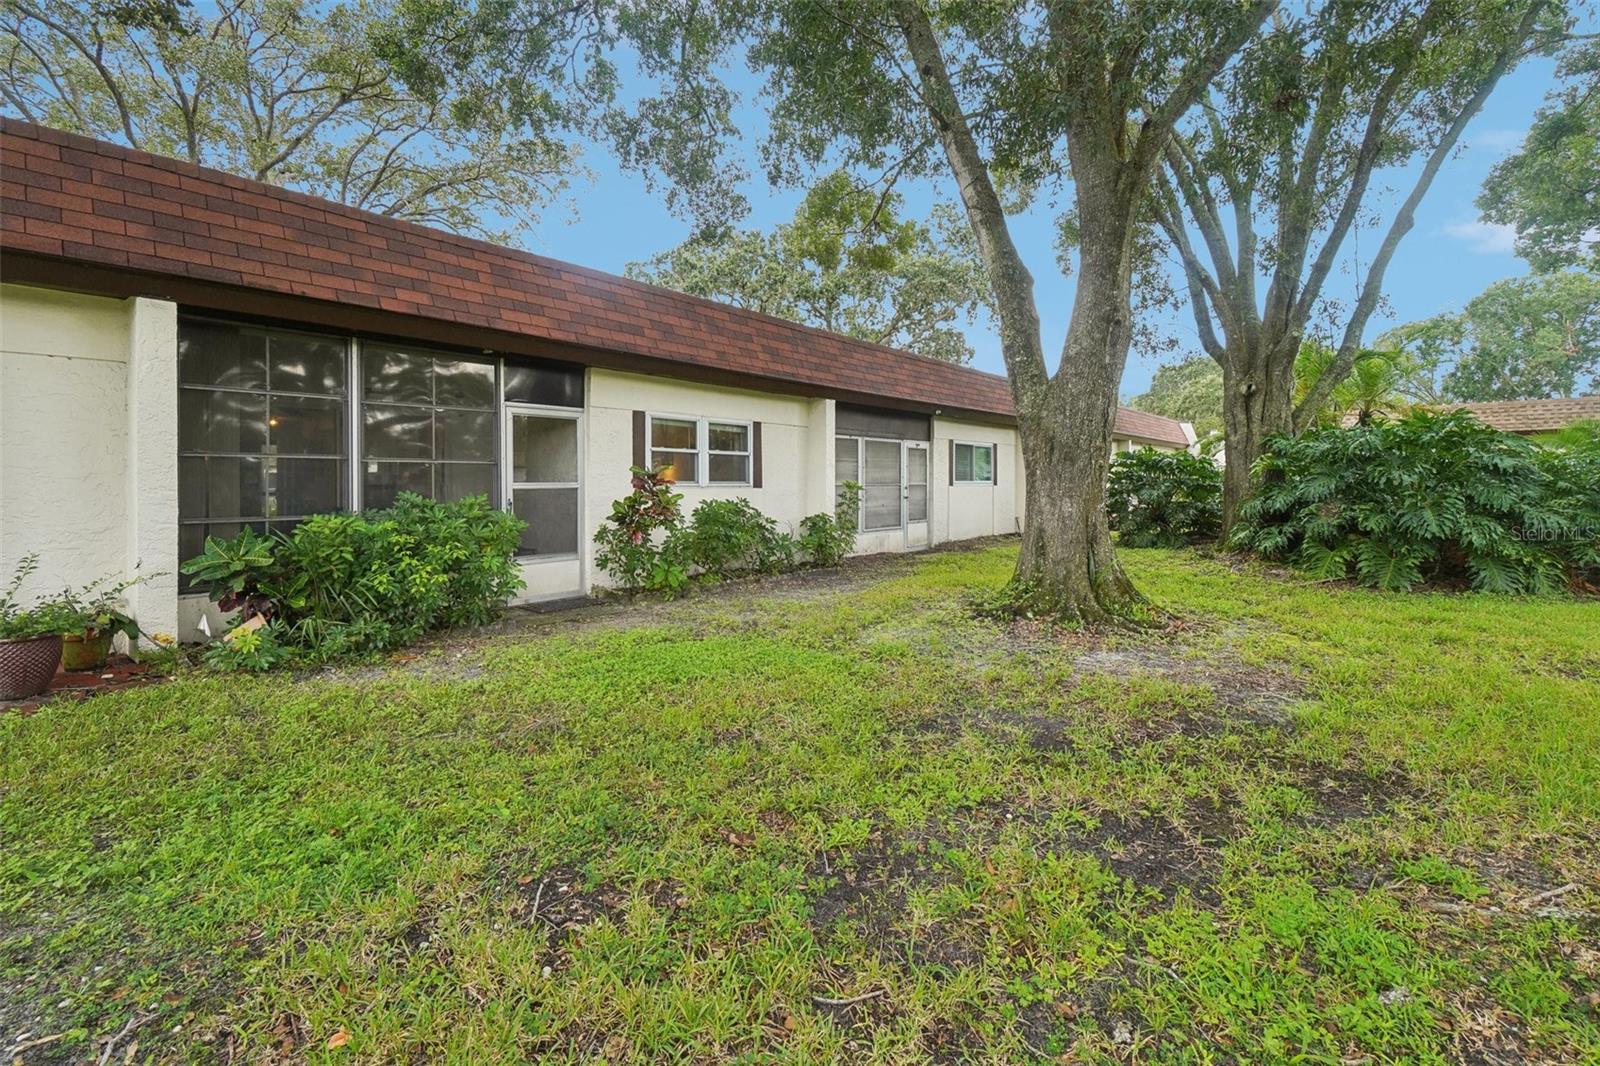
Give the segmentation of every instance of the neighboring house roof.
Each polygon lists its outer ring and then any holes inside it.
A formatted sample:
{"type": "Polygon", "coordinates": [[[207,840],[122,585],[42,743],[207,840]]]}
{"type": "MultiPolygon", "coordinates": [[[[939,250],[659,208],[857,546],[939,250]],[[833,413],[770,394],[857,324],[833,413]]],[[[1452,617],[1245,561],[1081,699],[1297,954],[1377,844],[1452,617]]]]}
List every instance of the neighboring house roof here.
{"type": "Polygon", "coordinates": [[[1118,410],[1114,431],[1117,436],[1130,438],[1136,441],[1186,448],[1196,441],[1191,432],[1186,431],[1186,423],[1164,416],[1123,407],[1118,410]]]}
{"type": "Polygon", "coordinates": [[[1489,427],[1512,433],[1534,433],[1556,431],[1583,420],[1600,420],[1600,395],[1581,398],[1475,402],[1436,405],[1435,409],[1443,411],[1467,410],[1489,427]]]}
{"type": "MultiPolygon", "coordinates": [[[[1012,422],[1015,415],[1006,378],[573,265],[394,219],[203,167],[11,119],[0,119],[0,276],[87,291],[164,296],[195,306],[393,333],[431,340],[737,384],[776,383],[786,390],[920,410],[945,410],[1012,422]]],[[[1117,435],[1180,445],[1187,443],[1178,422],[1120,409],[1117,435]]]]}

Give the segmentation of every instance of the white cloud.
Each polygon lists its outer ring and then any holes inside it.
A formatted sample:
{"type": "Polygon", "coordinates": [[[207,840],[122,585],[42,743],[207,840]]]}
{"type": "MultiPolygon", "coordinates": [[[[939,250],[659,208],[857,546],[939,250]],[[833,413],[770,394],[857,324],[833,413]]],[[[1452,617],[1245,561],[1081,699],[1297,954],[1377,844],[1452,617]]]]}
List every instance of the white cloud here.
{"type": "Polygon", "coordinates": [[[1512,225],[1487,223],[1480,220],[1447,223],[1443,228],[1443,234],[1467,242],[1473,252],[1486,255],[1513,254],[1516,231],[1512,225]]]}
{"type": "Polygon", "coordinates": [[[1523,129],[1509,129],[1501,128],[1481,130],[1466,137],[1466,144],[1469,150],[1480,150],[1496,152],[1507,152],[1521,147],[1527,131],[1523,129]]]}

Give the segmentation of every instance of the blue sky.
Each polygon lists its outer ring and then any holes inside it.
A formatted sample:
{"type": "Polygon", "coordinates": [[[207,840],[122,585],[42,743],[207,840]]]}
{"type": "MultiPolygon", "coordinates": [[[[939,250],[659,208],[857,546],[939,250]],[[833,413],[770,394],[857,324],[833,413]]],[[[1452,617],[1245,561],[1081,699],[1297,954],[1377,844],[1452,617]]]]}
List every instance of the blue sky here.
{"type": "MultiPolygon", "coordinates": [[[[1506,77],[1466,133],[1461,148],[1445,166],[1419,210],[1416,225],[1399,248],[1386,276],[1386,306],[1375,315],[1368,334],[1369,341],[1389,326],[1459,308],[1495,280],[1526,273],[1527,266],[1512,253],[1510,232],[1481,223],[1473,202],[1490,167],[1517,147],[1554,79],[1554,62],[1535,58],[1506,77]]],[[[650,193],[641,175],[622,174],[604,150],[591,147],[585,158],[593,177],[572,182],[570,211],[553,210],[521,240],[532,251],[619,274],[627,264],[674,246],[689,234],[688,224],[669,215],[660,196],[650,193]]],[[[1012,219],[1013,232],[1034,274],[1047,354],[1053,359],[1064,337],[1074,284],[1054,263],[1049,213],[1041,210],[1012,219]]],[[[1180,348],[1160,357],[1132,355],[1121,386],[1124,398],[1144,391],[1157,365],[1197,350],[1191,315],[1185,306],[1169,321],[1180,348]]],[[[742,225],[764,229],[790,218],[803,189],[772,189],[757,175],[744,188],[753,210],[742,225]]],[[[1381,238],[1381,229],[1367,228],[1346,244],[1340,271],[1327,288],[1351,291],[1357,245],[1363,269],[1381,238]]],[[[967,330],[975,354],[974,365],[1001,374],[1004,370],[992,322],[980,319],[967,330]]],[[[1397,203],[1409,189],[1412,171],[1387,172],[1385,196],[1368,200],[1387,222],[1387,204],[1397,203]]],[[[910,212],[925,211],[939,190],[927,186],[906,188],[910,212]]],[[[761,112],[748,91],[744,111],[748,129],[759,129],[761,112]]]]}

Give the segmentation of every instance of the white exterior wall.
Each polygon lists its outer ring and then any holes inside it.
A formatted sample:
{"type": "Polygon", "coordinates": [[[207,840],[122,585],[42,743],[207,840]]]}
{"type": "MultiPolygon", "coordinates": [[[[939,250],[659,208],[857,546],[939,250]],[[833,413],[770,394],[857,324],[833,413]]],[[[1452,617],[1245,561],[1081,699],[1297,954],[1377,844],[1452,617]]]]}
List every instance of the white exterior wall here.
{"type": "Polygon", "coordinates": [[[585,514],[582,551],[591,586],[609,584],[608,577],[594,568],[592,536],[610,513],[611,503],[631,491],[629,470],[633,463],[633,411],[662,415],[715,418],[762,423],[762,486],[679,486],[686,516],[702,501],[715,498],[745,498],[784,529],[796,533],[800,520],[811,513],[832,513],[832,402],[712,386],[592,368],[587,380],[585,514]],[[820,460],[827,467],[820,476],[815,469],[820,460]]]}
{"type": "MultiPolygon", "coordinates": [[[[141,298],[118,300],[15,285],[0,285],[0,578],[7,577],[22,555],[38,551],[42,565],[23,593],[31,597],[108,576],[146,578],[129,595],[129,605],[145,631],[193,639],[200,616],[210,615],[214,633],[226,625],[202,596],[177,595],[177,307],[171,302],[141,298]]],[[[582,525],[578,560],[526,561],[524,599],[570,595],[608,582],[594,567],[592,535],[609,514],[612,501],[628,493],[633,451],[633,412],[761,423],[762,486],[680,486],[687,513],[705,499],[743,497],[792,533],[807,514],[833,513],[836,404],[831,400],[710,386],[654,376],[590,369],[581,429],[582,525]]],[[[1014,428],[935,417],[930,452],[930,543],[1017,532],[1023,511],[1023,470],[1014,428]],[[951,440],[996,444],[997,485],[951,486],[948,466],[951,440]]],[[[899,530],[860,535],[857,553],[906,550],[904,534],[899,530]]]]}
{"type": "Polygon", "coordinates": [[[1011,427],[963,421],[937,416],[932,420],[932,543],[937,543],[1018,532],[1023,511],[1020,450],[1016,430],[1011,427]],[[950,474],[951,447],[953,442],[995,445],[996,485],[952,485],[950,474]]]}
{"type": "Polygon", "coordinates": [[[163,300],[117,300],[9,284],[0,286],[0,571],[7,580],[22,556],[37,552],[41,565],[22,593],[27,599],[105,578],[144,577],[146,582],[128,593],[129,607],[147,633],[176,633],[177,467],[176,306],[163,300]]]}

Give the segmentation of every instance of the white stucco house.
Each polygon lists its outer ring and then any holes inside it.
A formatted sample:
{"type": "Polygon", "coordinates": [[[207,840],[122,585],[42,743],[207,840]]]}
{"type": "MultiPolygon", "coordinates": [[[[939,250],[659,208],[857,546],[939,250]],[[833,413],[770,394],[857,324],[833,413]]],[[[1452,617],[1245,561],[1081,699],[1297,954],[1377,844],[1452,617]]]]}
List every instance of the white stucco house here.
{"type": "MultiPolygon", "coordinates": [[[[369,213],[218,172],[7,119],[0,134],[0,572],[35,551],[43,562],[29,589],[41,593],[109,574],[145,574],[130,603],[144,631],[190,637],[207,603],[180,583],[178,562],[198,553],[206,535],[285,527],[314,512],[384,506],[404,489],[448,499],[483,492],[529,522],[519,558],[530,598],[582,595],[605,579],[594,565],[591,536],[628,485],[630,464],[673,463],[689,509],[708,496],[743,496],[785,526],[833,507],[839,482],[864,484],[859,552],[901,551],[1019,529],[1024,484],[1009,391],[1003,378],[369,213]]],[[[1124,410],[1117,413],[1117,447],[1189,447],[1193,431],[1170,419],[1124,410]]]]}

